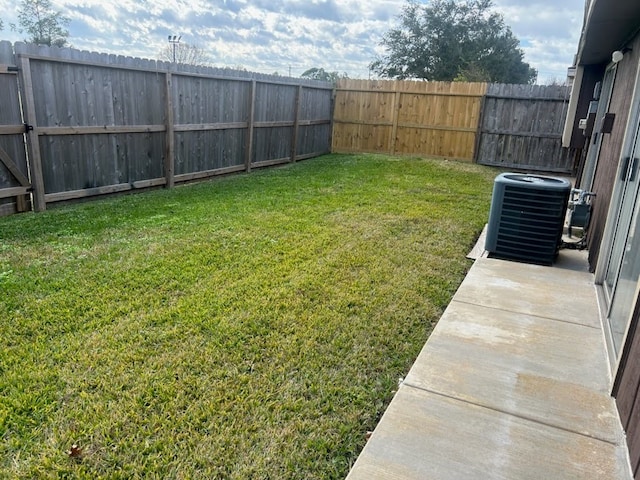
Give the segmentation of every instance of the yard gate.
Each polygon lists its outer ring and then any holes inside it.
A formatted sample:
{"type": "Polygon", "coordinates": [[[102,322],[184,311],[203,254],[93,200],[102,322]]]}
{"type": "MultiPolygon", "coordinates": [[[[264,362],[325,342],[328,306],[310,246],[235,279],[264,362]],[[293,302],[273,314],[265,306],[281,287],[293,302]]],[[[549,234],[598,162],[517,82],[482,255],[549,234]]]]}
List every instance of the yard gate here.
{"type": "Polygon", "coordinates": [[[11,44],[3,41],[0,45],[0,215],[4,215],[29,210],[29,193],[31,189],[24,141],[25,125],[22,118],[18,88],[18,71],[11,44]]]}

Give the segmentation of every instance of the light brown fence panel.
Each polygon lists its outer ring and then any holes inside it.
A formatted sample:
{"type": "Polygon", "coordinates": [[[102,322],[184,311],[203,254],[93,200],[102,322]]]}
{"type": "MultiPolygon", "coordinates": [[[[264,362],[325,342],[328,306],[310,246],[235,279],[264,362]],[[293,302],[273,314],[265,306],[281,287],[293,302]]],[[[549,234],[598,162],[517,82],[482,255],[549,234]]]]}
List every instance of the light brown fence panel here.
{"type": "Polygon", "coordinates": [[[472,160],[482,97],[486,89],[486,84],[480,83],[341,80],[338,84],[335,105],[333,140],[333,151],[372,151],[392,154],[432,156],[472,160]]]}
{"type": "Polygon", "coordinates": [[[23,133],[25,128],[23,124],[18,91],[17,72],[17,65],[15,60],[11,43],[1,40],[0,45],[0,215],[5,215],[28,209],[30,184],[26,156],[24,137],[23,133]]]}
{"type": "Polygon", "coordinates": [[[559,86],[542,86],[490,84],[483,106],[481,129],[476,158],[477,163],[510,169],[570,173],[574,170],[575,151],[561,147],[561,138],[571,87],[559,86]]]}
{"type": "Polygon", "coordinates": [[[414,93],[404,92],[400,94],[396,137],[395,154],[413,154],[460,159],[469,161],[473,159],[476,132],[480,116],[481,99],[487,85],[474,83],[422,82],[414,86],[422,88],[414,93]]]}
{"type": "Polygon", "coordinates": [[[334,107],[334,125],[332,139],[332,151],[337,152],[370,152],[391,153],[392,147],[393,120],[394,118],[396,93],[394,89],[394,82],[370,81],[342,79],[337,83],[334,107]]]}

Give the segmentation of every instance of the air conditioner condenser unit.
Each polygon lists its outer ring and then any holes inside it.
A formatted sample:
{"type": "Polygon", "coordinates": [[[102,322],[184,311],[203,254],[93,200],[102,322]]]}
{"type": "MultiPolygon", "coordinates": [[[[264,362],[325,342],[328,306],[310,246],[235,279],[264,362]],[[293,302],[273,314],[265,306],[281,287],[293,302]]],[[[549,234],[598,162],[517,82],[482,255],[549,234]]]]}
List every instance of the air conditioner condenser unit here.
{"type": "Polygon", "coordinates": [[[490,257],[500,258],[538,264],[551,265],[557,256],[561,243],[566,211],[572,184],[566,179],[536,175],[513,173],[504,173],[495,178],[491,207],[487,229],[485,248],[490,257]]]}

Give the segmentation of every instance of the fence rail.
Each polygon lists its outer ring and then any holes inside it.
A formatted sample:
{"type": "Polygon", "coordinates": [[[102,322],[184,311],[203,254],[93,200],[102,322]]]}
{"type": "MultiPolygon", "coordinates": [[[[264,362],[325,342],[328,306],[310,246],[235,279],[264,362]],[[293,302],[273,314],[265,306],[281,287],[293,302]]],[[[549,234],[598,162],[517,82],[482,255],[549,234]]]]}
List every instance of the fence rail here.
{"type": "MultiPolygon", "coordinates": [[[[12,136],[20,144],[27,123],[27,142],[30,171],[19,170],[31,179],[28,186],[21,185],[4,160],[0,165],[0,199],[12,197],[22,187],[32,190],[35,210],[44,210],[47,203],[161,185],[171,187],[176,183],[304,159],[330,152],[332,85],[328,83],[229,70],[187,66],[119,56],[17,43],[0,42],[0,64],[5,65],[0,81],[9,76],[13,90],[0,93],[1,105],[19,105],[17,83],[21,87],[23,114],[7,120],[0,116],[1,147],[7,144],[5,137],[12,136]]],[[[14,212],[18,204],[14,198],[0,206],[0,213],[14,212]]],[[[25,153],[12,148],[10,157],[26,167],[25,153]]]]}

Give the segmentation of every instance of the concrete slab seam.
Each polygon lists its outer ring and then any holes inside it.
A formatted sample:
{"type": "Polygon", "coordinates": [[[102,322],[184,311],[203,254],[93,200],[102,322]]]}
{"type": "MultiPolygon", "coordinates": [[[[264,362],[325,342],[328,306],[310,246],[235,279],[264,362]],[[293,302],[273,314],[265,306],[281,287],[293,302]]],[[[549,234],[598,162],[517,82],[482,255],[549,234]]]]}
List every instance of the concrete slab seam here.
{"type": "Polygon", "coordinates": [[[521,419],[569,433],[577,435],[604,443],[617,447],[621,446],[622,438],[617,442],[609,441],[598,437],[573,430],[525,416],[495,408],[485,404],[474,402],[441,392],[405,382],[404,380],[403,385],[418,390],[450,399],[452,400],[482,408],[521,419]]]}
{"type": "Polygon", "coordinates": [[[485,305],[478,304],[470,301],[461,300],[457,299],[453,299],[449,304],[458,303],[479,307],[491,310],[496,310],[508,313],[519,315],[524,315],[530,317],[537,318],[569,324],[588,328],[598,330],[600,330],[600,326],[587,325],[582,323],[574,322],[576,321],[565,320],[553,317],[538,315],[531,313],[520,312],[512,310],[494,307],[489,307],[485,305]]]}

